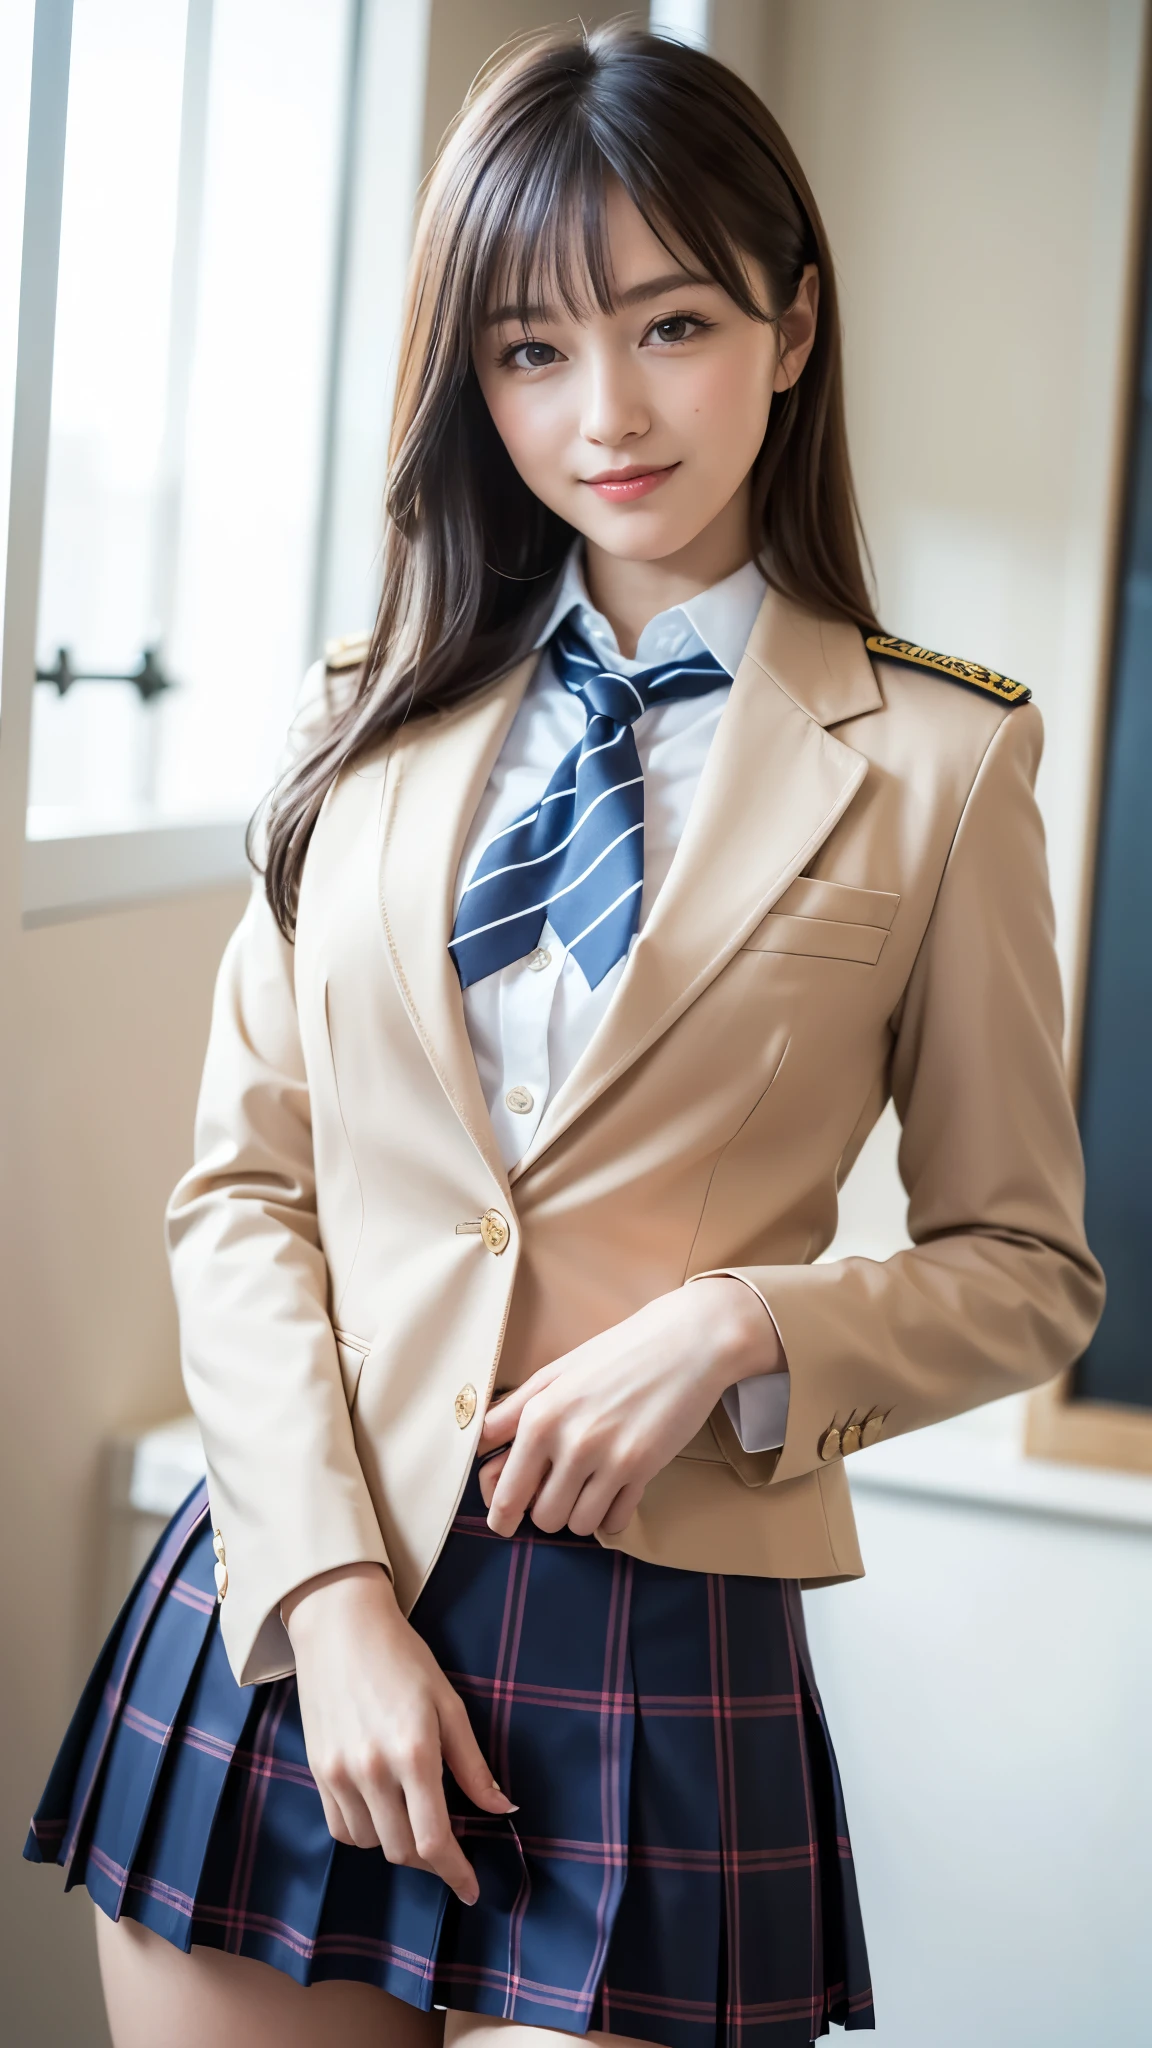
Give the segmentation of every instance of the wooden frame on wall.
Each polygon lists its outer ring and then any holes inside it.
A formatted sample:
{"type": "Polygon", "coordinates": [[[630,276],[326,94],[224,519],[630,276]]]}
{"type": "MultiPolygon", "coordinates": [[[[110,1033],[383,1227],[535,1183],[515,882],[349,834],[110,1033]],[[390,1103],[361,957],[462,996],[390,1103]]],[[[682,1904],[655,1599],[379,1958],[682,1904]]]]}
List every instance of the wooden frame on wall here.
{"type": "Polygon", "coordinates": [[[1025,1453],[1034,1457],[1152,1474],[1152,1412],[1074,1398],[1071,1371],[1052,1384],[1035,1392],[1029,1401],[1025,1435],[1025,1453]]]}
{"type": "MultiPolygon", "coordinates": [[[[1079,1093],[1089,981],[1096,874],[1102,821],[1114,667],[1116,659],[1132,469],[1133,429],[1140,397],[1141,359],[1146,327],[1152,332],[1152,32],[1146,17],[1142,96],[1129,211],[1127,278],[1110,461],[1107,599],[1101,623],[1095,695],[1091,813],[1088,821],[1085,883],[1077,943],[1069,1054],[1070,1080],[1079,1093]]],[[[1025,1453],[1040,1458],[1152,1474],[1152,1409],[1077,1397],[1075,1366],[1030,1396],[1025,1427],[1025,1453]]]]}

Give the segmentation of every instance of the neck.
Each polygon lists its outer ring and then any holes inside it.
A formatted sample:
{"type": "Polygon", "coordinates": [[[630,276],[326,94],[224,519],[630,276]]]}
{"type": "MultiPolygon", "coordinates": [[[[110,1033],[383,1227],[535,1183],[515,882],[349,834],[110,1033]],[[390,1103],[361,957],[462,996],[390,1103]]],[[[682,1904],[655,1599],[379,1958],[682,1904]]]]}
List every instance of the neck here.
{"type": "Polygon", "coordinates": [[[654,560],[639,560],[610,553],[586,538],[584,568],[586,584],[593,605],[608,619],[623,655],[633,659],[640,634],[653,617],[700,594],[744,566],[753,557],[750,536],[750,479],[746,482],[718,516],[682,550],[654,560]]]}

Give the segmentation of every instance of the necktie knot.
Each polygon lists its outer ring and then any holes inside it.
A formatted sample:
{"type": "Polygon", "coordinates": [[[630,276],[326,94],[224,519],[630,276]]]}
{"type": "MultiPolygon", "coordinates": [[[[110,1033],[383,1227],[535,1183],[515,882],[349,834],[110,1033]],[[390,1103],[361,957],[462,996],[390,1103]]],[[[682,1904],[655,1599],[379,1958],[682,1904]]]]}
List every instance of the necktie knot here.
{"type": "Polygon", "coordinates": [[[705,652],[685,660],[660,663],[627,676],[604,666],[571,617],[567,618],[558,629],[551,643],[554,668],[566,688],[582,700],[590,717],[603,715],[619,725],[630,725],[655,704],[678,697],[694,696],[714,689],[726,673],[712,655],[705,652]]]}
{"type": "Polygon", "coordinates": [[[638,678],[633,679],[602,669],[586,678],[568,680],[566,686],[583,701],[590,716],[604,716],[618,724],[632,724],[648,706],[638,678]]]}

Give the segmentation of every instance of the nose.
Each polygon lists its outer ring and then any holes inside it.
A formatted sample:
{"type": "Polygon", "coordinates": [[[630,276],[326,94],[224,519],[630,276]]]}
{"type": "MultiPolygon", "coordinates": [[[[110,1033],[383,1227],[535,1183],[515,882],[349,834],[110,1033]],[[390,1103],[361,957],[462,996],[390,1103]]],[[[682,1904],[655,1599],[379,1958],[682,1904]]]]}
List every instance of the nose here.
{"type": "Polygon", "coordinates": [[[605,347],[590,349],[586,362],[581,411],[581,432],[584,439],[595,445],[615,447],[646,434],[652,423],[639,367],[632,358],[632,350],[605,347]]]}

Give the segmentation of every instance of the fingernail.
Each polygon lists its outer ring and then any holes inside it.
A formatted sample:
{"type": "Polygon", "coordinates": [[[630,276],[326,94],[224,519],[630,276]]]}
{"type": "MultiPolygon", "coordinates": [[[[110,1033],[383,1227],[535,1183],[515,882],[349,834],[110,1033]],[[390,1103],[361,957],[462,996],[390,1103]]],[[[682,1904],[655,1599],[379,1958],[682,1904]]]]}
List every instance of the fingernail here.
{"type": "Polygon", "coordinates": [[[507,1813],[514,1813],[520,1810],[519,1806],[515,1804],[505,1795],[497,1782],[493,1778],[490,1788],[490,1793],[503,1802],[503,1810],[507,1813]]]}
{"type": "Polygon", "coordinates": [[[478,1888],[470,1893],[462,1891],[458,1891],[457,1896],[461,1904],[467,1907],[472,1907],[477,1903],[479,1895],[478,1888]]]}

